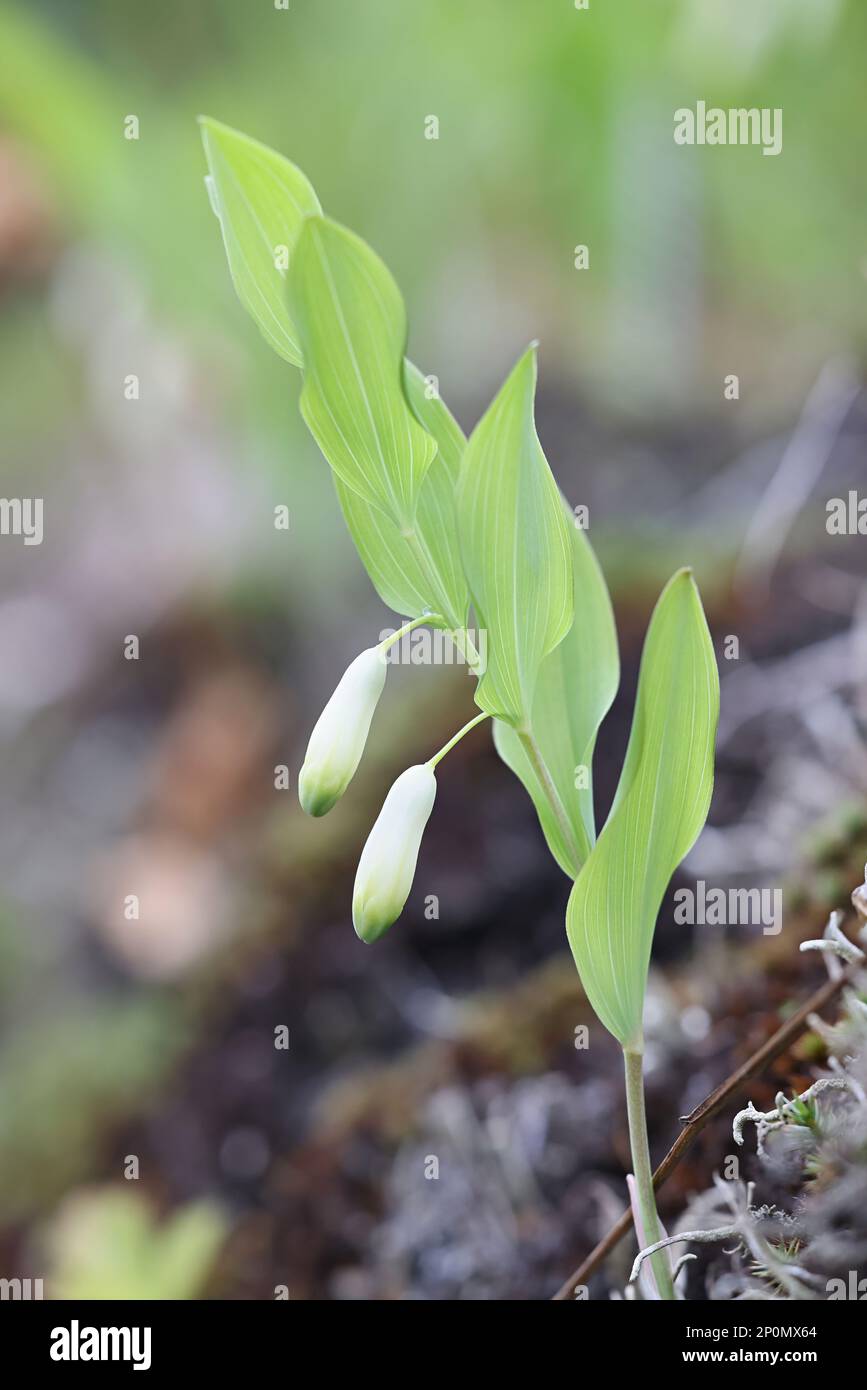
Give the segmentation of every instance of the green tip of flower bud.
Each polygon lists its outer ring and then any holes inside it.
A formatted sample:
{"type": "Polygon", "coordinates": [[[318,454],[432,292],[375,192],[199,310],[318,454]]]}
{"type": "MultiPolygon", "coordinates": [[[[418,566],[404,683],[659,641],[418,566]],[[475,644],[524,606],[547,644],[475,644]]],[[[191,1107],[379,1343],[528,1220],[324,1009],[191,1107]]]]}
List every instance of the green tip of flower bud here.
{"type": "Polygon", "coordinates": [[[364,651],[350,664],[322,712],[312,732],[298,782],[299,800],[306,813],[317,818],[326,814],[340,798],[354,775],[364,750],[372,718],[386,679],[387,665],[385,655],[378,646],[364,651]]]}
{"type": "Polygon", "coordinates": [[[377,940],[400,916],[411,890],[422,836],[435,801],[437,780],[429,763],[411,767],[401,774],[391,787],[362,852],[355,880],[352,909],[355,931],[360,939],[369,944],[377,940]]]}
{"type": "Polygon", "coordinates": [[[338,785],[326,788],[317,772],[308,769],[306,762],[300,771],[298,785],[299,801],[304,811],[311,817],[322,817],[337,803],[345,787],[338,785]]]}
{"type": "Polygon", "coordinates": [[[374,944],[393,925],[396,918],[389,913],[380,915],[369,907],[365,910],[357,910],[353,899],[353,923],[356,934],[360,940],[366,944],[374,944]]]}

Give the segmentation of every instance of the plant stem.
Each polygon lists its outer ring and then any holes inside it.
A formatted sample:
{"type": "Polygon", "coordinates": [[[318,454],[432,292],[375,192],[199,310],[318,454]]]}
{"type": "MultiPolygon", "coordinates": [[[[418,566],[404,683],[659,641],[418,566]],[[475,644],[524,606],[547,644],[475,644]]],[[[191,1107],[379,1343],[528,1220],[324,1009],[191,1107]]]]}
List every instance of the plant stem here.
{"type": "MultiPolygon", "coordinates": [[[[647,1134],[643,1074],[643,1053],[624,1049],[626,1096],[633,1169],[638,1195],[638,1204],[644,1231],[644,1243],[650,1246],[663,1238],[656,1207],[647,1134]]],[[[675,1294],[667,1252],[661,1251],[653,1255],[650,1260],[660,1297],[664,1300],[674,1300],[675,1294]]]]}
{"type": "Polygon", "coordinates": [[[571,857],[573,877],[577,877],[588,852],[587,847],[582,854],[570,821],[544,759],[533,735],[529,731],[519,732],[519,737],[523,747],[549,802],[571,857]]]}
{"type": "Polygon", "coordinates": [[[383,653],[419,626],[426,625],[443,629],[453,642],[467,663],[471,671],[477,673],[480,658],[466,628],[456,629],[448,627],[447,620],[442,614],[431,611],[423,614],[419,617],[409,621],[378,644],[383,653]]]}
{"type": "Polygon", "coordinates": [[[432,758],[428,760],[428,764],[431,768],[435,768],[441,759],[472,729],[485,719],[490,717],[487,712],[482,712],[464,725],[432,758]]]}
{"type": "Polygon", "coordinates": [[[468,629],[464,626],[463,628],[446,628],[447,633],[466,662],[470,672],[478,679],[480,675],[480,655],[470,637],[468,629]]]}
{"type": "MultiPolygon", "coordinates": [[[[447,597],[443,592],[443,585],[435,563],[421,537],[411,525],[401,533],[431,585],[431,594],[438,593],[443,597],[447,597]]],[[[471,671],[478,675],[480,658],[465,626],[448,627],[448,614],[443,621],[452,640],[466,660],[471,671]]],[[[443,607],[448,609],[448,601],[443,607]]]]}
{"type": "Polygon", "coordinates": [[[431,612],[409,621],[377,645],[384,654],[393,645],[420,625],[429,624],[433,625],[443,621],[442,615],[431,612]]]}
{"type": "MultiPolygon", "coordinates": [[[[759,1074],[768,1064],[785,1051],[807,1026],[811,1016],[820,1012],[849,984],[855,980],[856,967],[850,967],[839,978],[827,981],[745,1062],[688,1115],[681,1117],[683,1128],[654,1174],[654,1187],[658,1188],[666,1181],[683,1156],[706,1125],[733,1096],[744,1090],[745,1083],[759,1074]]],[[[627,1209],[625,1213],[565,1282],[554,1297],[556,1301],[564,1301],[572,1298],[578,1286],[586,1283],[605,1258],[628,1232],[633,1222],[631,1209],[627,1209]]]]}

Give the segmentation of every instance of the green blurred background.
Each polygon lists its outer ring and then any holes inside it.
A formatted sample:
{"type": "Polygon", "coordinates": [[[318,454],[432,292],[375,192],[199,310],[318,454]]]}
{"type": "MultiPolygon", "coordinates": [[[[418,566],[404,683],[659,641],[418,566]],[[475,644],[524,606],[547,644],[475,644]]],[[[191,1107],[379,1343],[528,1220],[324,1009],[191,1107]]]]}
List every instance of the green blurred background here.
{"type": "MultiPolygon", "coordinates": [[[[801,476],[786,447],[819,416],[818,475],[827,464],[835,494],[863,477],[863,365],[867,276],[864,209],[867,8],[856,0],[591,0],[586,12],[568,0],[368,1],[173,0],[0,5],[0,423],[4,495],[45,497],[45,543],[0,548],[0,732],[4,745],[0,978],[0,1273],[45,1275],[53,1294],[266,1297],[284,1283],[300,1296],[445,1296],[457,1278],[407,1256],[394,1284],[367,1253],[397,1220],[393,1185],[429,1092],[468,1085],[463,1062],[424,1061],[426,1043],[471,1036],[495,1076],[571,1076],[572,976],[545,976],[541,998],[566,999],[566,1035],[534,1037],[543,1002],[529,1004],[533,1024],[499,1036],[498,997],[562,956],[562,882],[546,861],[521,793],[487,751],[463,754],[422,876],[436,883],[451,919],[438,936],[416,902],[405,939],[375,960],[352,937],[346,908],[357,849],[389,778],[470,704],[464,681],[441,672],[395,672],[391,708],[352,806],[312,828],[272,785],[275,764],[296,771],[310,719],[350,657],[392,620],[370,588],[342,525],[328,472],[297,415],[300,376],[272,354],[236,301],[206,194],[196,115],[203,111],[274,146],[306,170],[329,213],[363,234],[393,270],[409,304],[410,350],[469,429],[528,340],[541,339],[539,435],[572,503],[585,502],[622,623],[626,699],[599,774],[603,802],[613,785],[640,635],[654,591],[678,563],[695,563],[717,635],[741,631],[752,654],[774,656],[849,629],[864,563],[838,547],[832,579],[822,497],[803,497],[790,524],[767,500],[775,477],[801,476]],[[672,112],[701,98],[709,105],[783,108],[783,150],[676,147],[672,112]],[[394,1066],[420,1049],[430,1084],[391,1080],[373,1163],[360,1070],[394,1066]],[[760,506],[785,553],[775,603],[743,586],[763,567],[743,541],[760,506]],[[493,994],[479,1044],[473,1001],[480,987],[493,994]],[[120,906],[136,890],[147,910],[131,925],[120,906]],[[123,661],[125,635],[141,637],[139,663],[123,661]],[[274,531],[273,508],[290,506],[290,533],[274,531]],[[288,1060],[272,1044],[276,1026],[291,1030],[288,1060]],[[723,399],[726,374],[740,376],[740,399],[723,399]],[[140,400],[124,399],[126,374],[140,376],[140,400]],[[139,1182],[124,1181],[129,1155],[141,1157],[139,1182]],[[589,270],[574,268],[576,245],[589,246],[589,270]],[[139,139],[123,138],[128,115],[139,118],[139,139]]],[[[715,825],[735,827],[773,763],[764,734],[722,766],[715,825]]],[[[859,785],[829,776],[760,864],[772,876],[792,871],[800,832],[860,797],[859,785]]],[[[581,1213],[532,1265],[542,1293],[587,1227],[581,1213]]],[[[495,1296],[497,1253],[471,1273],[475,1296],[495,1296]]]]}

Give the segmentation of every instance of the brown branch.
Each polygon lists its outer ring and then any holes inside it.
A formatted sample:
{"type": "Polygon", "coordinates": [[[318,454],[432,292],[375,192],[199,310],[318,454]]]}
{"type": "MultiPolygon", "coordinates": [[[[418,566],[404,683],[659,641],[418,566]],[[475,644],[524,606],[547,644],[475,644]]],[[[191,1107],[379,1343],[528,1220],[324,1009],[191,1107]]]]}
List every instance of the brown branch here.
{"type": "MultiPolygon", "coordinates": [[[[836,979],[830,979],[748,1059],[687,1116],[682,1117],[683,1129],[654,1173],[653,1180],[654,1188],[658,1189],[666,1180],[699,1133],[716,1113],[735,1095],[742,1086],[785,1050],[807,1025],[808,1017],[826,1007],[863,966],[855,965],[842,972],[836,979]]],[[[631,1209],[627,1209],[615,1225],[566,1281],[554,1296],[554,1301],[571,1299],[577,1286],[584,1284],[602,1261],[629,1231],[634,1223],[631,1209]]]]}

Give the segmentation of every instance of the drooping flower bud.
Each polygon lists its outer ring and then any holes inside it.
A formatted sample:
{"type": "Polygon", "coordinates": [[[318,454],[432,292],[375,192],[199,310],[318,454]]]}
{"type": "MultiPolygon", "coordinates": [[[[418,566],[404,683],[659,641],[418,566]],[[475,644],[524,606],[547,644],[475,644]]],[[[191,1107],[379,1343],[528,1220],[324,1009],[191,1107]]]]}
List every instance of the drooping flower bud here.
{"type": "Polygon", "coordinates": [[[374,711],[384,686],[387,670],[385,654],[378,646],[362,651],[348,667],[322,712],[312,732],[299,776],[299,798],[304,811],[317,818],[328,812],[342,795],[356,771],[364,749],[374,711]]]}
{"type": "Polygon", "coordinates": [[[355,880],[352,911],[355,930],[361,940],[372,944],[400,917],[412,886],[422,835],[435,801],[436,779],[431,764],[411,766],[399,776],[391,787],[362,852],[355,880]]]}

